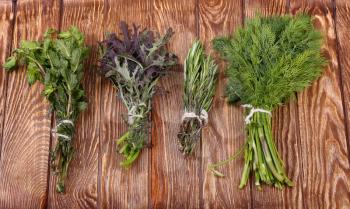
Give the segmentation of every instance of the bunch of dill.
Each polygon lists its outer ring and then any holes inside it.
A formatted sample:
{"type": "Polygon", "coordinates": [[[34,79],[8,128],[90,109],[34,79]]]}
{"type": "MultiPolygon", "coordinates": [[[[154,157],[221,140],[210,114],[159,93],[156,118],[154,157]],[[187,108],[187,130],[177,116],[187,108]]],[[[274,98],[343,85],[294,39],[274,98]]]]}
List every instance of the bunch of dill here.
{"type": "MultiPolygon", "coordinates": [[[[287,176],[284,165],[277,150],[272,134],[271,119],[271,111],[288,100],[292,95],[310,85],[312,81],[319,77],[326,63],[325,58],[321,55],[322,35],[313,26],[311,17],[303,14],[295,16],[285,15],[286,16],[257,17],[248,21],[243,28],[238,29],[233,36],[216,38],[213,42],[214,47],[228,62],[227,71],[228,81],[226,94],[229,102],[241,102],[245,108],[247,141],[244,147],[244,155],[245,163],[239,188],[245,187],[251,172],[255,177],[255,184],[260,186],[260,181],[281,188],[286,185],[291,186],[292,182],[287,176]]],[[[216,174],[221,175],[215,168],[225,163],[219,163],[210,167],[216,174]]]]}

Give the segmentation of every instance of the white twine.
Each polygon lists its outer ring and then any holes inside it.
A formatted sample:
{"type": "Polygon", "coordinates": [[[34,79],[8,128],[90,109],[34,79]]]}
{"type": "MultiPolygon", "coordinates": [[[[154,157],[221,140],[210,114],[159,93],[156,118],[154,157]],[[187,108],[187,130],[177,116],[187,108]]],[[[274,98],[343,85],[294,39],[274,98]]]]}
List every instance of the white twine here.
{"type": "Polygon", "coordinates": [[[57,132],[58,127],[62,125],[63,124],[69,124],[73,126],[74,128],[74,122],[72,120],[66,119],[65,120],[61,120],[52,131],[52,133],[53,133],[58,137],[64,138],[64,139],[68,141],[71,140],[71,137],[64,134],[58,133],[57,132]]]}
{"type": "Polygon", "coordinates": [[[70,125],[74,126],[74,122],[71,120],[65,119],[67,120],[61,120],[56,126],[57,129],[60,125],[65,124],[72,124],[70,125]]]}
{"type": "Polygon", "coordinates": [[[200,115],[198,115],[194,112],[190,112],[186,111],[185,112],[182,117],[182,121],[184,121],[186,119],[191,118],[195,118],[200,121],[202,126],[206,125],[208,122],[208,114],[206,110],[202,109],[200,115]]]}
{"type": "Polygon", "coordinates": [[[131,126],[133,124],[136,118],[140,118],[144,117],[144,116],[140,114],[136,114],[137,109],[142,106],[147,107],[145,103],[141,103],[137,105],[134,105],[129,109],[128,114],[128,122],[131,126]]]}
{"type": "Polygon", "coordinates": [[[272,116],[271,113],[272,112],[264,109],[258,108],[253,107],[251,104],[245,104],[241,106],[245,108],[250,108],[250,112],[249,113],[245,118],[245,124],[250,124],[251,122],[251,118],[253,117],[254,113],[259,112],[265,113],[269,115],[270,116],[272,116]]]}

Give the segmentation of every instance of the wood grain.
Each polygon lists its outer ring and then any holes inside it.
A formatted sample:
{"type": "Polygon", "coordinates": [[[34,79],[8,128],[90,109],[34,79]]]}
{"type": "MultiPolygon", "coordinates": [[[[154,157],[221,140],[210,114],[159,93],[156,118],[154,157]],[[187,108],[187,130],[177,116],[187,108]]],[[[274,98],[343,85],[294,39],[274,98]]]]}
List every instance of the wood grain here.
{"type": "MultiPolygon", "coordinates": [[[[254,208],[294,208],[298,209],[303,208],[302,177],[301,173],[303,168],[302,165],[302,161],[300,151],[300,137],[298,121],[298,108],[295,100],[291,99],[288,103],[276,109],[273,113],[272,123],[274,139],[280,154],[286,167],[288,177],[292,179],[294,183],[294,187],[281,190],[272,187],[266,186],[263,187],[263,191],[258,191],[253,184],[252,192],[254,208]]],[[[274,1],[262,0],[248,0],[245,6],[245,20],[253,17],[258,12],[265,16],[274,15],[282,15],[288,12],[288,2],[283,0],[274,1]]]]}
{"type": "MultiPolygon", "coordinates": [[[[6,111],[4,123],[2,148],[0,166],[0,193],[2,198],[0,204],[0,208],[45,208],[47,196],[47,180],[50,133],[50,115],[48,109],[49,105],[40,94],[44,86],[38,83],[30,87],[29,86],[26,79],[26,70],[22,68],[8,75],[8,85],[6,103],[5,111],[6,111]]],[[[13,47],[17,47],[21,39],[34,40],[40,39],[48,27],[57,27],[59,20],[59,10],[58,1],[42,1],[22,0],[17,2],[17,8],[13,47]]]]}
{"type": "Polygon", "coordinates": [[[176,68],[171,74],[161,80],[161,86],[166,93],[159,94],[154,98],[152,113],[152,143],[151,174],[152,181],[151,204],[151,208],[201,208],[200,202],[201,196],[200,186],[201,170],[201,150],[197,149],[194,156],[185,159],[178,149],[177,136],[183,110],[182,94],[183,90],[183,73],[182,64],[189,48],[196,36],[196,0],[190,0],[168,1],[155,0],[153,6],[152,17],[153,21],[152,26],[159,32],[164,33],[168,27],[172,27],[175,32],[175,36],[171,39],[169,49],[179,56],[179,63],[182,65],[176,68]]]}
{"type": "Polygon", "coordinates": [[[102,38],[104,17],[103,13],[104,7],[102,0],[86,0],[82,1],[72,0],[64,0],[62,13],[63,17],[61,31],[67,30],[72,25],[77,26],[85,35],[85,41],[91,48],[89,57],[84,66],[85,67],[83,85],[86,95],[88,103],[88,108],[80,116],[77,122],[75,136],[73,144],[75,149],[75,154],[70,166],[66,183],[66,191],[65,195],[59,194],[55,191],[56,181],[56,176],[51,175],[49,193],[49,208],[97,208],[98,170],[98,163],[100,120],[101,83],[96,71],[97,50],[96,43],[102,38]]]}
{"type": "Polygon", "coordinates": [[[348,152],[350,160],[350,130],[350,60],[349,56],[350,48],[350,2],[345,0],[337,0],[336,3],[336,15],[335,19],[336,27],[336,32],[338,43],[338,55],[340,70],[341,83],[341,87],[343,91],[343,95],[345,114],[345,122],[347,126],[347,132],[348,152]]]}
{"type": "Polygon", "coordinates": [[[64,0],[61,8],[61,0],[0,0],[0,59],[2,64],[11,51],[23,39],[39,39],[48,27],[59,28],[60,22],[64,31],[71,25],[77,25],[86,35],[86,43],[93,45],[90,58],[86,63],[84,83],[89,103],[88,110],[83,113],[78,122],[75,142],[76,152],[68,175],[66,195],[55,193],[55,176],[49,173],[48,158],[50,142],[51,115],[48,110],[49,105],[41,95],[42,85],[36,84],[31,87],[27,84],[25,68],[9,74],[0,69],[0,208],[8,209],[33,208],[192,208],[336,208],[350,208],[350,138],[350,62],[348,56],[350,52],[350,3],[346,0],[249,0],[243,1],[207,0],[64,0]],[[324,52],[330,61],[321,78],[287,104],[275,110],[273,114],[273,131],[276,143],[295,186],[280,191],[265,185],[260,193],[252,183],[243,190],[238,189],[243,163],[242,158],[220,169],[225,174],[226,178],[217,178],[207,171],[208,164],[223,159],[237,151],[244,142],[245,138],[242,109],[238,107],[227,105],[223,97],[225,82],[223,73],[224,65],[219,61],[221,70],[215,100],[209,116],[209,123],[202,133],[202,142],[192,157],[184,158],[177,148],[177,136],[183,109],[182,97],[183,81],[183,61],[193,40],[198,36],[206,45],[207,51],[212,53],[210,41],[216,36],[230,33],[242,24],[242,20],[253,16],[257,10],[264,15],[307,12],[315,16],[315,24],[325,36],[324,52]],[[119,20],[148,26],[162,34],[171,26],[176,32],[168,49],[178,54],[181,65],[173,69],[170,75],[161,79],[160,85],[162,90],[156,94],[153,103],[151,136],[152,148],[144,150],[134,166],[127,170],[119,166],[122,157],[116,153],[115,140],[125,132],[127,127],[122,119],[126,109],[116,97],[116,91],[108,80],[101,79],[95,67],[97,56],[96,42],[103,39],[103,34],[108,31],[119,32],[119,20]],[[18,9],[14,15],[14,5],[18,9]]]}
{"type": "Polygon", "coordinates": [[[2,63],[4,63],[11,50],[13,36],[14,16],[14,9],[13,5],[11,1],[7,1],[0,4],[0,28],[3,28],[0,32],[0,88],[0,159],[1,157],[1,147],[3,135],[3,126],[4,118],[5,110],[4,112],[6,98],[7,84],[7,75],[2,67],[2,63]]]}
{"type": "Polygon", "coordinates": [[[291,2],[292,13],[305,11],[311,14],[315,17],[315,25],[325,36],[325,41],[324,48],[325,54],[329,60],[329,65],[325,70],[321,78],[314,82],[312,86],[298,95],[299,117],[303,165],[303,186],[304,208],[350,208],[350,171],[348,157],[348,153],[345,130],[343,104],[341,99],[340,80],[339,75],[340,75],[337,57],[335,29],[332,7],[329,3],[305,3],[306,7],[295,8],[294,2],[291,2]]]}
{"type": "MultiPolygon", "coordinates": [[[[102,163],[101,172],[101,195],[100,208],[147,208],[149,203],[148,200],[148,193],[150,185],[148,172],[149,168],[149,149],[144,149],[138,159],[136,160],[131,168],[127,169],[122,168],[119,164],[124,158],[117,153],[115,140],[121,136],[128,129],[122,117],[128,112],[122,103],[116,96],[117,90],[113,88],[109,80],[103,78],[102,82],[101,121],[102,126],[101,137],[101,159],[102,163]]],[[[107,12],[106,31],[120,33],[119,26],[120,21],[125,21],[129,24],[135,23],[143,28],[149,27],[151,3],[149,0],[139,0],[127,1],[115,0],[107,1],[108,5],[107,12]]]]}
{"type": "MultiPolygon", "coordinates": [[[[202,133],[202,156],[204,181],[203,186],[204,208],[251,208],[251,200],[250,185],[239,191],[238,186],[240,179],[243,166],[243,157],[219,169],[225,174],[225,178],[217,178],[207,170],[209,163],[213,163],[227,158],[239,150],[243,144],[245,139],[245,135],[242,111],[239,107],[228,105],[224,98],[224,94],[226,83],[226,79],[224,75],[224,67],[223,62],[220,62],[220,72],[216,94],[211,111],[209,113],[209,123],[202,133]]],[[[243,1],[203,0],[199,0],[199,36],[206,46],[208,52],[214,52],[211,48],[211,40],[217,36],[230,34],[238,27],[242,24],[243,16],[243,1]]],[[[215,56],[219,59],[219,56],[215,56]]]]}

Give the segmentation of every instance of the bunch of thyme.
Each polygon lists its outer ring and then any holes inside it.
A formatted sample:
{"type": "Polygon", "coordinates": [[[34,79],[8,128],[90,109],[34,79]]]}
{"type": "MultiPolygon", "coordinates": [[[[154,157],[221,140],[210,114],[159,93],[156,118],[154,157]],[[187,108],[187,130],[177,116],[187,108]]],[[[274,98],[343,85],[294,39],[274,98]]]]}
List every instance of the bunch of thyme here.
{"type": "MultiPolygon", "coordinates": [[[[287,185],[292,187],[292,182],[287,176],[284,165],[278,152],[272,135],[271,118],[272,110],[286,101],[297,92],[310,85],[312,81],[319,77],[326,63],[325,58],[321,55],[322,35],[313,26],[311,16],[300,14],[296,16],[285,15],[287,16],[257,17],[248,21],[244,28],[238,29],[232,37],[224,37],[216,38],[213,42],[215,49],[220,52],[228,62],[227,71],[228,81],[226,94],[230,103],[240,101],[245,109],[245,118],[247,141],[244,147],[244,156],[245,162],[239,188],[245,187],[251,172],[255,177],[255,184],[259,186],[261,182],[281,188],[287,185]]],[[[221,163],[215,164],[209,167],[215,174],[223,175],[214,168],[229,162],[225,161],[221,163]]]]}
{"type": "Polygon", "coordinates": [[[217,77],[217,66],[214,61],[210,56],[206,56],[204,48],[200,41],[195,41],[193,45],[189,51],[184,64],[184,94],[183,96],[185,112],[182,118],[182,121],[178,135],[178,141],[180,145],[180,151],[184,154],[191,154],[200,138],[201,129],[208,121],[208,111],[210,110],[215,92],[215,89],[217,77]]]}
{"type": "Polygon", "coordinates": [[[11,70],[20,65],[27,65],[27,78],[30,85],[38,81],[44,84],[44,89],[43,94],[50,103],[51,107],[55,114],[56,124],[54,131],[58,141],[55,148],[51,153],[51,164],[58,177],[56,188],[57,192],[64,192],[64,187],[69,165],[73,157],[74,149],[72,145],[75,129],[75,123],[80,112],[84,110],[87,106],[85,100],[84,91],[80,82],[83,76],[83,60],[86,58],[88,50],[84,43],[84,36],[76,27],[72,27],[67,31],[59,33],[53,29],[47,30],[42,41],[21,41],[20,47],[14,50],[12,56],[8,58],[3,67],[7,70],[11,70]]]}
{"type": "Polygon", "coordinates": [[[121,39],[114,33],[107,35],[106,39],[100,43],[101,55],[100,64],[99,68],[103,75],[111,81],[118,90],[118,96],[127,108],[128,112],[126,119],[128,126],[128,130],[121,138],[117,140],[117,149],[126,159],[120,163],[124,167],[129,167],[136,160],[142,149],[146,145],[148,132],[148,114],[151,109],[151,100],[155,92],[155,88],[160,77],[166,73],[169,68],[177,63],[177,57],[166,50],[165,46],[173,34],[172,28],[169,28],[164,36],[160,37],[156,37],[155,33],[146,29],[139,32],[139,28],[133,25],[133,31],[129,30],[128,25],[124,22],[120,22],[120,28],[123,35],[123,39],[121,39]]]}

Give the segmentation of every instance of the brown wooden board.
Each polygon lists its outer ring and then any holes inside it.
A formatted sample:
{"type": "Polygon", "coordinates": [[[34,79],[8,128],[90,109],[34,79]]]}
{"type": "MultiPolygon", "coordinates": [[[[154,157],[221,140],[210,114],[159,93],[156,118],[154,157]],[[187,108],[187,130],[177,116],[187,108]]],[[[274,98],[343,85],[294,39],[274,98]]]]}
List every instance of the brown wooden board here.
{"type": "Polygon", "coordinates": [[[338,43],[338,53],[339,65],[341,72],[340,71],[341,83],[341,87],[343,91],[343,98],[344,104],[343,108],[345,109],[345,123],[347,126],[347,136],[348,148],[349,160],[350,158],[350,126],[350,57],[349,59],[350,50],[350,2],[346,0],[336,0],[336,13],[335,20],[336,32],[338,43]]]}
{"type": "MultiPolygon", "coordinates": [[[[56,184],[56,177],[51,172],[49,196],[49,208],[97,208],[98,188],[98,161],[100,125],[100,101],[101,87],[100,78],[96,71],[96,63],[98,51],[96,45],[97,41],[102,38],[102,33],[104,18],[103,12],[104,8],[103,0],[88,0],[84,1],[70,0],[63,0],[62,23],[61,31],[67,30],[72,25],[77,26],[85,35],[85,43],[90,46],[90,51],[89,58],[85,63],[83,86],[86,93],[88,104],[88,108],[81,115],[76,125],[76,131],[73,144],[75,149],[74,157],[70,165],[68,176],[66,183],[66,190],[65,194],[60,194],[55,191],[56,184]]],[[[53,145],[57,142],[54,140],[53,145]]]]}
{"type": "MultiPolygon", "coordinates": [[[[224,75],[224,71],[225,65],[220,61],[217,62],[220,63],[220,72],[218,76],[218,85],[212,108],[209,113],[209,124],[203,129],[202,136],[202,157],[203,167],[202,171],[204,176],[203,189],[204,204],[205,208],[251,208],[251,198],[250,185],[241,190],[237,189],[240,179],[243,166],[243,157],[224,166],[218,169],[225,174],[224,178],[215,177],[212,173],[208,171],[208,164],[223,160],[238,151],[244,143],[245,135],[243,117],[241,108],[227,104],[224,97],[224,93],[226,84],[226,79],[224,75]]],[[[243,18],[243,1],[231,1],[217,0],[215,1],[199,0],[199,36],[206,46],[207,52],[211,52],[219,61],[220,57],[212,50],[211,40],[217,36],[226,35],[230,35],[237,27],[241,26],[243,18]]]]}
{"type": "MultiPolygon", "coordinates": [[[[3,134],[2,148],[0,166],[0,180],[1,196],[7,199],[1,199],[0,208],[45,208],[47,198],[48,166],[48,162],[50,138],[50,119],[49,106],[46,100],[42,97],[41,92],[43,88],[42,84],[37,83],[30,87],[26,79],[26,70],[22,68],[8,75],[8,83],[3,134]]],[[[23,39],[32,40],[40,39],[48,27],[57,27],[59,22],[59,6],[58,1],[43,1],[20,0],[15,2],[17,11],[15,19],[14,36],[13,48],[18,47],[19,41],[23,39]]]]}
{"type": "MultiPolygon", "coordinates": [[[[149,151],[146,147],[142,152],[131,168],[127,169],[121,167],[120,162],[124,159],[121,155],[117,153],[116,144],[116,139],[122,136],[127,129],[126,124],[122,117],[128,113],[123,103],[116,97],[117,91],[107,79],[102,79],[101,107],[101,123],[102,125],[101,138],[101,195],[100,208],[148,208],[148,193],[150,184],[148,171],[149,169],[149,151]]],[[[151,0],[134,0],[130,1],[114,0],[109,0],[106,14],[106,31],[120,33],[119,25],[121,21],[126,21],[131,27],[133,23],[140,25],[142,29],[149,26],[151,4],[151,0]]]]}
{"type": "Polygon", "coordinates": [[[5,73],[0,66],[0,209],[38,208],[211,208],[350,208],[350,154],[349,150],[350,70],[349,52],[350,4],[345,0],[248,0],[244,1],[204,0],[53,0],[0,0],[0,59],[2,64],[13,48],[17,47],[21,39],[39,40],[48,26],[65,30],[71,25],[77,25],[86,35],[86,43],[92,46],[91,55],[86,64],[84,83],[89,104],[77,123],[77,131],[74,144],[76,151],[68,176],[66,194],[57,194],[55,190],[55,176],[49,172],[49,150],[56,142],[54,136],[50,144],[50,130],[53,122],[48,103],[41,95],[43,86],[38,83],[29,88],[24,67],[13,73],[5,73]],[[295,187],[279,190],[264,185],[261,192],[257,190],[252,177],[249,185],[243,190],[238,189],[243,163],[243,157],[219,169],[227,176],[223,178],[214,177],[207,169],[208,164],[224,159],[238,150],[245,140],[243,108],[226,104],[223,94],[226,80],[223,73],[224,64],[212,49],[210,41],[217,35],[229,34],[242,24],[243,20],[254,16],[257,10],[263,15],[306,12],[315,16],[315,24],[324,34],[326,42],[324,48],[329,64],[322,76],[313,85],[273,112],[273,132],[278,149],[286,165],[289,177],[293,179],[295,187]],[[159,92],[155,95],[152,106],[150,137],[153,147],[144,150],[132,167],[126,171],[118,165],[123,158],[116,153],[115,140],[123,134],[127,128],[122,118],[127,109],[116,97],[117,90],[108,81],[99,76],[95,67],[98,57],[96,45],[106,31],[119,32],[119,20],[151,28],[163,34],[168,27],[173,27],[176,33],[171,40],[169,49],[178,55],[180,64],[168,76],[161,79],[159,92]],[[177,136],[183,110],[183,61],[196,36],[205,43],[207,51],[215,56],[220,66],[220,73],[216,96],[209,117],[209,124],[202,130],[202,139],[193,156],[186,158],[178,151],[177,136]]]}
{"type": "Polygon", "coordinates": [[[187,158],[178,150],[177,135],[179,128],[183,111],[182,92],[183,94],[183,62],[188,50],[197,34],[196,26],[197,22],[196,13],[196,0],[165,1],[159,0],[154,0],[152,15],[152,26],[158,31],[163,34],[168,27],[173,27],[175,34],[171,41],[169,49],[179,56],[179,62],[181,65],[176,68],[167,76],[161,79],[160,85],[163,90],[154,98],[152,113],[152,136],[151,177],[151,208],[201,208],[200,204],[201,194],[200,188],[201,180],[201,150],[197,149],[194,156],[187,158]]]}
{"type": "MultiPolygon", "coordinates": [[[[295,187],[289,188],[287,187],[282,190],[268,186],[263,186],[261,191],[258,190],[254,184],[252,184],[253,206],[255,208],[294,208],[298,209],[303,208],[302,180],[301,175],[302,169],[302,160],[300,154],[300,136],[298,128],[298,109],[296,99],[291,98],[289,102],[273,111],[273,115],[272,122],[274,139],[287,171],[288,177],[292,179],[295,187]]],[[[259,13],[264,16],[275,15],[282,15],[288,12],[289,5],[287,1],[281,0],[276,1],[258,0],[248,0],[245,5],[245,21],[259,13]]]]}
{"type": "Polygon", "coordinates": [[[5,112],[4,111],[6,98],[7,88],[7,75],[2,67],[2,63],[4,63],[11,50],[13,34],[14,18],[14,9],[13,5],[11,1],[7,1],[0,4],[0,28],[2,29],[0,32],[0,88],[0,159],[1,157],[1,144],[2,140],[4,116],[5,112]]]}
{"type": "Polygon", "coordinates": [[[325,36],[324,52],[329,61],[329,65],[325,70],[321,78],[314,82],[312,86],[298,95],[298,108],[301,142],[303,165],[302,179],[304,202],[304,208],[350,208],[350,203],[349,199],[350,193],[350,173],[347,144],[346,139],[346,133],[343,104],[341,98],[340,76],[340,71],[337,58],[335,28],[333,16],[333,7],[330,0],[325,3],[315,2],[309,3],[306,1],[301,5],[305,5],[298,8],[298,3],[291,1],[291,9],[293,13],[304,11],[312,14],[315,18],[315,25],[325,36]]]}

